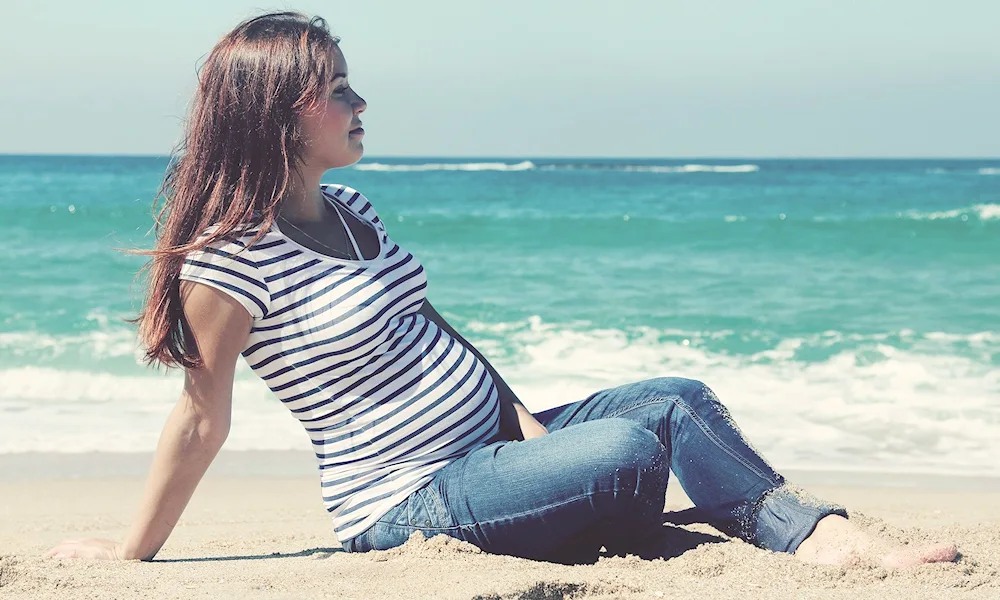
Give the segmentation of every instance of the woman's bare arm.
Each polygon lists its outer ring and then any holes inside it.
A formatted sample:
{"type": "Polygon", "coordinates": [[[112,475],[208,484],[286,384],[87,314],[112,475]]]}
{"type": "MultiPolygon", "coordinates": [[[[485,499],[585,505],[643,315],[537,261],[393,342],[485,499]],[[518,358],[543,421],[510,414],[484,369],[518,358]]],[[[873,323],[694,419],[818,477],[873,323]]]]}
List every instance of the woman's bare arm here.
{"type": "Polygon", "coordinates": [[[231,418],[233,377],[237,360],[246,342],[253,319],[239,303],[220,292],[205,285],[185,281],[180,284],[185,315],[204,363],[202,368],[187,370],[180,399],[168,417],[157,446],[139,509],[123,543],[95,539],[65,542],[49,551],[49,556],[150,560],[166,541],[203,476],[228,436],[231,418]]]}

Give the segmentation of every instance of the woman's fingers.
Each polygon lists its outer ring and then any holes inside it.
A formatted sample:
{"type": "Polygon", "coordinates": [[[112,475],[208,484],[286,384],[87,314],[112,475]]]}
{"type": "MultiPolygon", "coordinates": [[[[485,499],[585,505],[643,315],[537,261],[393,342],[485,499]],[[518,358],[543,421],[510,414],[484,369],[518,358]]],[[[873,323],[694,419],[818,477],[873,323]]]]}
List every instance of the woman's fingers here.
{"type": "Polygon", "coordinates": [[[79,548],[84,544],[84,540],[66,540],[48,551],[44,556],[56,558],[76,558],[80,556],[79,548]]]}
{"type": "Polygon", "coordinates": [[[80,539],[68,539],[62,541],[47,551],[45,555],[48,556],[52,555],[57,552],[73,545],[79,544],[84,541],[80,539]]]}
{"type": "Polygon", "coordinates": [[[81,540],[66,540],[47,551],[43,556],[54,558],[80,558],[114,560],[120,559],[116,549],[117,543],[112,540],[90,538],[81,540]]]}

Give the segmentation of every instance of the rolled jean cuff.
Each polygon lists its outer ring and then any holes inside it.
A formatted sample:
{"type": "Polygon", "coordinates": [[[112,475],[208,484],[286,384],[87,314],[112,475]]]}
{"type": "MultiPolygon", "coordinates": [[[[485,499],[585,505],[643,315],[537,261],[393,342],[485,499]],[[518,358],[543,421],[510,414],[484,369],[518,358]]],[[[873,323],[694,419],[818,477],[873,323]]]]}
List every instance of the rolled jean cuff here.
{"type": "Polygon", "coordinates": [[[759,547],[776,552],[794,553],[798,547],[814,530],[818,521],[829,515],[839,515],[847,518],[847,511],[841,506],[821,501],[803,490],[786,484],[773,489],[764,495],[758,505],[751,541],[759,547]]]}

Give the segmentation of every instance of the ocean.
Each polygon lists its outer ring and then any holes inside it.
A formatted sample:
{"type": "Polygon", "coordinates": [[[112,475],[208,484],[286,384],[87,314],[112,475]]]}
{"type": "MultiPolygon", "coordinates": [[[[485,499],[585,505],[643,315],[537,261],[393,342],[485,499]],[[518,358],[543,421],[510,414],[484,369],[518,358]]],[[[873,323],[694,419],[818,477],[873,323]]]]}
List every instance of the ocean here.
{"type": "MultiPolygon", "coordinates": [[[[355,166],[327,173],[324,180],[356,187],[372,201],[394,240],[416,254],[427,270],[430,300],[468,339],[484,352],[529,408],[539,410],[584,398],[599,389],[654,376],[683,376],[703,380],[719,394],[749,438],[777,468],[1000,476],[1000,160],[530,159],[367,158],[355,166]]],[[[180,391],[181,373],[143,367],[129,318],[137,313],[144,291],[134,276],[145,260],[115,250],[153,245],[151,203],[167,165],[166,157],[40,156],[0,156],[0,453],[150,452],[180,391]]],[[[241,361],[234,393],[234,419],[226,449],[311,449],[301,427],[241,361]]]]}

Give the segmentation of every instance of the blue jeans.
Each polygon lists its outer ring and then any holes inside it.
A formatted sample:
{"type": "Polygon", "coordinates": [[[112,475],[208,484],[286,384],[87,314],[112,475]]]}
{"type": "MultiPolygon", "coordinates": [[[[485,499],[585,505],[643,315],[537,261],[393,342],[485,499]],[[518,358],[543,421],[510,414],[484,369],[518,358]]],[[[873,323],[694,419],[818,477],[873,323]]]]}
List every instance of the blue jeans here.
{"type": "Polygon", "coordinates": [[[497,439],[462,456],[434,474],[434,479],[387,513],[369,529],[342,544],[349,553],[386,549],[403,544],[415,530],[429,537],[442,533],[468,542],[488,552],[556,562],[593,562],[603,545],[612,554],[630,553],[661,531],[668,473],[672,470],[683,489],[708,522],[731,535],[773,551],[794,552],[822,517],[832,514],[847,516],[843,508],[816,500],[785,485],[785,481],[746,441],[726,410],[711,390],[698,381],[676,378],[656,378],[601,391],[581,401],[534,414],[550,433],[524,442],[497,439]]]}

